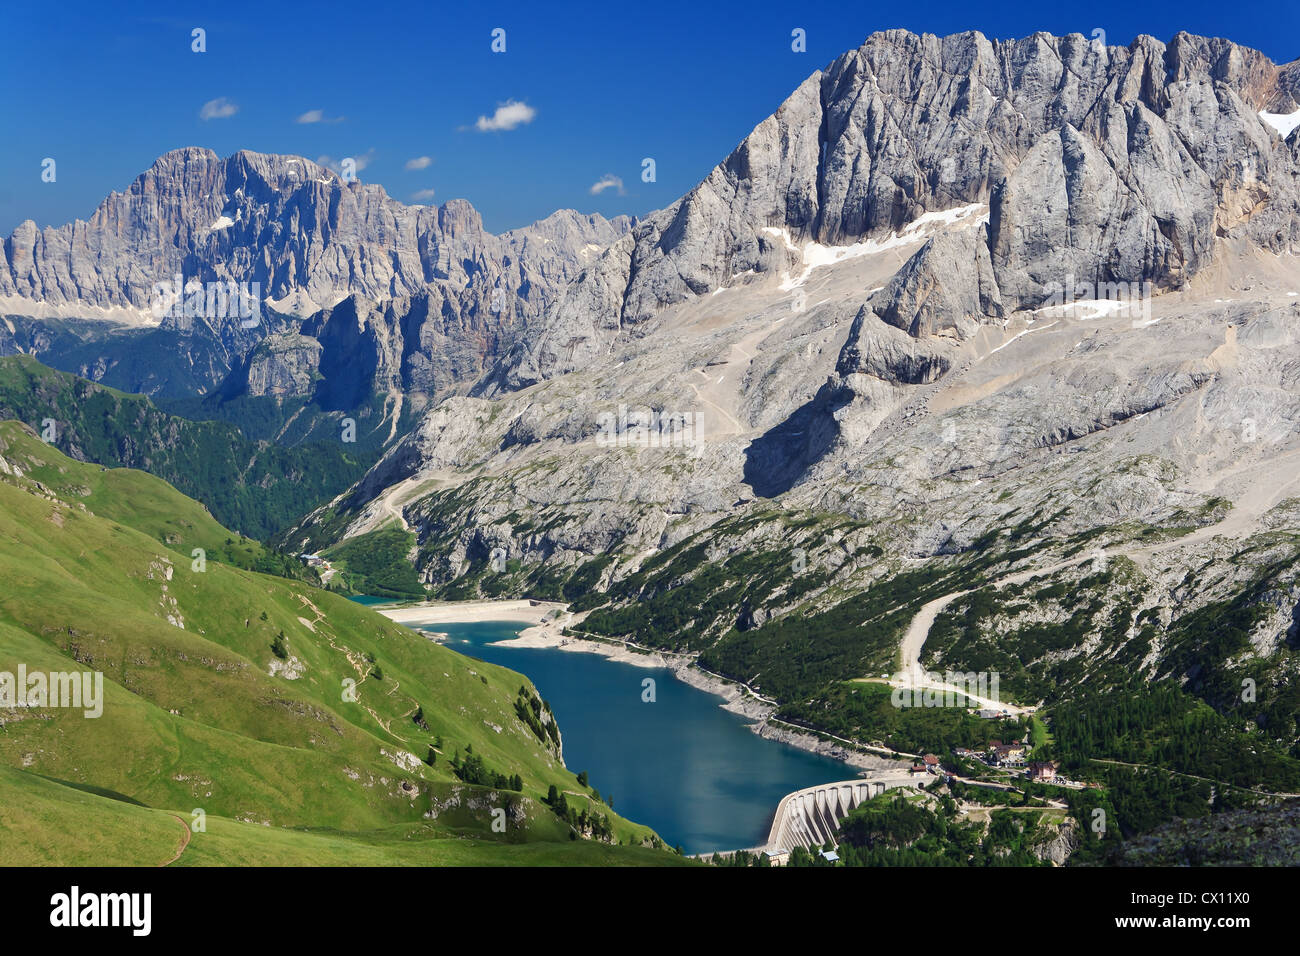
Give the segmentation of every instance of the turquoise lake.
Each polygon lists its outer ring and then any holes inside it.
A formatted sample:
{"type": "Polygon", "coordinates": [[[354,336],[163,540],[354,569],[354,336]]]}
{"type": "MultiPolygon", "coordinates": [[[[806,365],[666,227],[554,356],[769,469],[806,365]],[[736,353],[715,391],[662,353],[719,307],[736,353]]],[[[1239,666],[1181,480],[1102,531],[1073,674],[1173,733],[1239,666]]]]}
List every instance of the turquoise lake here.
{"type": "Polygon", "coordinates": [[[507,622],[439,623],[427,628],[449,635],[447,646],[461,653],[526,674],[550,703],[562,733],[565,763],[574,773],[587,770],[591,785],[611,797],[621,815],[654,828],[669,844],[693,853],[752,847],[764,843],[777,804],[788,792],[822,783],[853,778],[857,772],[846,764],[757,736],[744,718],[720,708],[721,698],[679,682],[667,668],[646,668],[612,661],[597,655],[551,649],[513,648],[492,643],[514,637],[524,625],[507,622]],[[642,701],[644,678],[655,680],[655,702],[642,701]]]}
{"type": "Polygon", "coordinates": [[[364,595],[355,595],[348,598],[354,602],[369,607],[375,607],[389,604],[402,603],[401,599],[364,595]]]}

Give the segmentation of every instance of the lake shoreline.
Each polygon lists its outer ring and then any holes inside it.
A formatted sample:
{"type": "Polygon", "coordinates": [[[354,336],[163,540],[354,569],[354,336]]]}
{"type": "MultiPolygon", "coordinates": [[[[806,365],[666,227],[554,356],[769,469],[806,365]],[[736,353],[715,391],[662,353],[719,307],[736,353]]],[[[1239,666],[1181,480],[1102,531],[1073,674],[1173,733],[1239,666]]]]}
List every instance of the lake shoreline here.
{"type": "Polygon", "coordinates": [[[837,760],[858,771],[897,767],[900,761],[852,749],[848,744],[838,743],[773,720],[779,706],[737,683],[709,672],[699,666],[694,655],[679,654],[623,641],[607,643],[603,641],[562,635],[558,626],[548,623],[527,628],[517,638],[495,642],[501,646],[554,649],[571,652],[597,654],[610,660],[641,667],[668,668],[678,681],[723,699],[722,708],[750,720],[749,729],[760,737],[784,743],[804,751],[837,760]]]}
{"type": "MultiPolygon", "coordinates": [[[[897,767],[900,761],[855,749],[846,742],[839,743],[775,720],[778,705],[738,683],[708,672],[699,666],[695,655],[670,652],[625,641],[601,640],[564,635],[564,629],[579,623],[586,613],[574,614],[563,603],[522,600],[449,602],[416,606],[375,610],[401,624],[477,623],[491,621],[526,624],[517,637],[494,642],[498,646],[518,648],[549,649],[600,655],[610,660],[639,667],[669,669],[680,682],[723,699],[722,708],[747,719],[749,729],[761,737],[786,744],[809,753],[831,758],[859,771],[897,767]]],[[[446,636],[433,631],[436,640],[446,636]]]]}

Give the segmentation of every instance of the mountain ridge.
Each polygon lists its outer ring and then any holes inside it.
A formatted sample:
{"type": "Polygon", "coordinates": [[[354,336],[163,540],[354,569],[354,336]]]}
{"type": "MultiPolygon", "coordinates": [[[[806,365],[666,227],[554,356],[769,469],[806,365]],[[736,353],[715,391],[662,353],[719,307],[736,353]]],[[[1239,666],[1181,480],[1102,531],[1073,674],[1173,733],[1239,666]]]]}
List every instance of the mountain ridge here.
{"type": "MultiPolygon", "coordinates": [[[[294,291],[318,294],[331,305],[352,291],[376,297],[419,291],[425,284],[458,271],[463,279],[469,271],[461,263],[483,264],[473,245],[498,242],[522,253],[533,239],[559,239],[570,247],[608,229],[618,234],[633,220],[625,215],[611,219],[561,208],[529,225],[491,234],[470,202],[455,198],[438,205],[408,204],[389,196],[383,185],[344,180],[339,174],[305,157],[241,149],[224,158],[207,147],[187,146],[163,152],[123,190],[109,193],[89,219],[42,227],[26,219],[5,239],[0,294],[56,305],[150,309],[154,282],[170,279],[174,271],[197,265],[209,271],[225,266],[216,277],[262,282],[269,300],[281,300],[294,291]],[[333,240],[373,238],[393,229],[414,230],[412,249],[403,249],[401,268],[387,270],[351,260],[356,277],[338,289],[319,282],[312,272],[319,267],[327,281],[342,275],[336,264],[327,262],[333,240]],[[233,254],[239,242],[219,242],[228,236],[261,238],[258,248],[268,245],[287,224],[271,221],[294,204],[326,207],[314,220],[323,248],[318,255],[304,248],[274,250],[281,260],[261,266],[233,254]],[[77,252],[121,252],[121,244],[102,249],[105,240],[124,235],[139,249],[159,248],[158,258],[116,269],[96,283],[81,284],[87,270],[81,262],[62,269],[56,259],[77,252]],[[169,246],[208,254],[210,260],[200,262],[167,253],[169,246]],[[256,197],[269,206],[278,197],[282,203],[267,217],[253,205],[256,197]],[[162,241],[152,243],[146,230],[151,226],[162,241]],[[356,235],[369,229],[370,237],[356,235]]],[[[98,254],[95,262],[113,265],[110,257],[98,254]]],[[[288,238],[311,241],[305,232],[288,238]]]]}
{"type": "Polygon", "coordinates": [[[1081,281],[1147,281],[1174,288],[1203,265],[1215,235],[1241,225],[1270,249],[1300,241],[1300,207],[1294,173],[1300,140],[1290,139],[1280,156],[1258,111],[1289,106],[1296,66],[1277,67],[1263,54],[1225,40],[1178,33],[1168,45],[1144,35],[1126,47],[1105,47],[1078,34],[991,42],[976,30],[945,37],[894,30],[879,32],[810,76],[700,183],[677,202],[646,217],[568,289],[560,301],[473,390],[488,398],[579,367],[606,352],[613,340],[635,334],[663,308],[723,288],[737,275],[750,282],[795,270],[810,248],[881,238],[926,215],[974,203],[989,205],[989,245],[993,271],[1013,309],[1041,305],[1046,272],[1065,272],[1050,251],[1087,245],[1063,234],[1025,238],[1046,189],[1055,188],[1072,207],[1109,190],[1133,208],[1120,214],[1127,230],[1111,236],[1095,216],[1071,224],[1096,236],[1094,249],[1069,264],[1081,281]]]}
{"type": "MultiPolygon", "coordinates": [[[[888,704],[903,635],[928,602],[946,599],[918,658],[926,668],[1002,675],[1004,694],[1067,726],[1088,719],[1081,701],[1095,688],[1138,729],[1090,748],[1079,733],[1060,749],[1073,772],[1105,775],[1093,757],[1211,773],[1221,790],[1248,784],[1264,763],[1277,792],[1294,792],[1300,749],[1294,649],[1300,597],[1300,540],[1294,460],[1300,453],[1300,370],[1293,361],[1299,317],[1300,136],[1281,137],[1258,111],[1279,102],[1279,68],[1229,42],[1186,36],[1099,51],[1080,36],[999,42],[892,33],[840,58],[840,74],[810,80],[676,206],[647,217],[577,278],[469,394],[443,398],[356,484],[284,536],[297,547],[332,547],[398,524],[416,536],[412,567],[434,597],[520,596],[573,602],[569,634],[675,651],[776,701],[774,719],[871,746],[942,750],[974,739],[976,716],[900,711],[888,704]],[[1197,759],[1148,743],[1178,738],[1179,721],[1196,724],[1197,759]],[[1001,105],[980,93],[979,69],[1014,95],[1001,105]],[[831,220],[813,213],[834,181],[831,220]],[[826,115],[838,115],[838,138],[820,139],[826,115]],[[1134,703],[1159,690],[1167,711],[1134,703]],[[1256,700],[1236,693],[1247,679],[1261,690],[1256,700]]],[[[1120,781],[1120,819],[1152,817],[1120,781]]],[[[1207,812],[1214,799],[1199,791],[1187,803],[1207,812]]]]}
{"type": "MultiPolygon", "coordinates": [[[[628,230],[634,220],[559,210],[528,226],[492,235],[471,203],[457,198],[436,206],[407,205],[390,197],[381,186],[348,180],[306,158],[241,150],[223,159],[204,147],[186,147],[163,154],[125,190],[109,195],[88,220],[41,229],[28,220],[4,240],[0,266],[0,354],[30,351],[51,365],[134,392],[185,397],[247,387],[246,359],[267,336],[300,334],[306,321],[342,308],[375,316],[368,338],[376,356],[369,371],[332,390],[350,394],[349,412],[394,391],[393,376],[405,392],[440,395],[478,377],[522,323],[542,311],[587,259],[628,230]],[[226,301],[225,288],[239,288],[258,306],[247,318],[226,301]],[[65,320],[108,319],[97,330],[68,332],[65,320]],[[210,293],[190,302],[192,282],[210,293]],[[423,310],[424,322],[412,320],[412,300],[423,310]],[[178,308],[169,308],[181,287],[187,291],[178,308]]],[[[346,355],[309,350],[290,357],[311,377],[317,359],[350,376],[356,371],[346,355]]],[[[279,368],[268,377],[298,383],[297,398],[308,392],[301,370],[279,368]]]]}

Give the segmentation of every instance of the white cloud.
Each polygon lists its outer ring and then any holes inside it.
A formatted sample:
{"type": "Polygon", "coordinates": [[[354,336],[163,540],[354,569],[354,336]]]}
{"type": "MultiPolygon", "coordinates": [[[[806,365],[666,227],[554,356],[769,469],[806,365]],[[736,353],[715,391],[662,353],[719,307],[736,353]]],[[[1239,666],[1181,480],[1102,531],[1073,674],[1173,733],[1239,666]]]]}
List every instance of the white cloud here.
{"type": "Polygon", "coordinates": [[[624,184],[622,179],[612,174],[606,174],[590,187],[590,195],[598,195],[609,188],[615,188],[618,195],[625,195],[624,184]]]}
{"type": "Polygon", "coordinates": [[[421,156],[408,160],[405,164],[405,170],[422,170],[431,165],[432,159],[428,156],[421,156]]]}
{"type": "Polygon", "coordinates": [[[506,130],[512,130],[521,125],[529,123],[534,119],[537,111],[523,102],[517,102],[512,100],[498,106],[492,117],[480,116],[475,123],[475,127],[479,132],[506,130]]]}
{"type": "Polygon", "coordinates": [[[411,198],[414,200],[419,201],[431,200],[435,194],[435,189],[431,188],[426,188],[413,193],[411,198]]]}
{"type": "Polygon", "coordinates": [[[317,109],[313,109],[301,114],[296,121],[299,124],[330,123],[335,123],[343,121],[346,118],[342,116],[336,117],[326,117],[323,110],[317,109]]]}
{"type": "Polygon", "coordinates": [[[236,114],[239,108],[236,104],[223,97],[205,102],[199,113],[201,119],[205,121],[213,119],[228,118],[236,114]]]}

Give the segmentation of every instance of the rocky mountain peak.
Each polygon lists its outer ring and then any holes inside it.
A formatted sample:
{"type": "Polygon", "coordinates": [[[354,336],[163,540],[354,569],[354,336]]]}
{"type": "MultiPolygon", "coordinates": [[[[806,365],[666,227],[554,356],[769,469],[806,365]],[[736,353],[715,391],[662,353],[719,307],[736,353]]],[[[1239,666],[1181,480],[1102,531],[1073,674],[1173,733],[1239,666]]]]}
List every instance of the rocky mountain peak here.
{"type": "MultiPolygon", "coordinates": [[[[11,313],[24,314],[23,300],[63,309],[65,313],[93,315],[98,310],[116,307],[148,312],[155,282],[169,280],[178,272],[189,278],[260,283],[265,294],[276,301],[301,293],[320,307],[355,292],[377,299],[419,293],[442,280],[464,286],[475,272],[496,269],[506,281],[520,278],[501,262],[505,248],[533,234],[549,235],[561,228],[555,216],[499,237],[485,231],[479,214],[469,202],[457,198],[436,207],[408,206],[389,197],[380,185],[349,181],[307,158],[242,150],[222,160],[208,148],[186,147],[164,153],[123,192],[109,195],[88,221],[42,229],[25,222],[6,240],[0,270],[0,293],[11,313]]],[[[579,240],[603,248],[631,225],[574,213],[563,221],[574,241],[534,249],[531,261],[546,268],[527,285],[521,312],[530,314],[582,265],[564,260],[579,240]]]]}
{"type": "MultiPolygon", "coordinates": [[[[218,357],[190,386],[200,392],[216,387],[250,349],[267,331],[297,333],[293,325],[358,296],[364,315],[376,309],[390,327],[375,333],[382,349],[396,349],[356,371],[361,379],[397,388],[377,369],[410,369],[422,344],[405,340],[399,324],[407,315],[384,304],[430,303],[439,322],[461,339],[450,362],[424,353],[425,364],[441,367],[434,391],[454,387],[461,374],[477,377],[518,327],[536,318],[593,257],[632,228],[632,221],[562,210],[533,225],[494,235],[485,230],[479,212],[466,200],[456,198],[437,206],[409,206],[391,198],[380,185],[344,180],[332,170],[302,157],[241,150],[224,159],[204,147],[188,147],[164,153],[124,191],[110,194],[88,221],[42,229],[25,222],[5,241],[0,266],[0,307],[13,316],[103,317],[215,339],[209,351],[218,357]],[[157,315],[157,283],[172,283],[179,274],[184,282],[236,284],[257,292],[266,324],[247,330],[232,316],[157,315]]],[[[328,348],[273,349],[261,363],[295,352],[294,368],[236,376],[257,392],[311,391],[317,380],[300,372],[315,362],[330,367],[328,348]]],[[[424,371],[393,380],[417,389],[434,380],[424,371]]],[[[116,362],[111,358],[84,367],[86,374],[109,375],[116,362]]],[[[151,389],[153,380],[136,376],[114,383],[130,389],[151,389]]],[[[4,340],[0,350],[16,348],[13,340],[4,340]]]]}
{"type": "Polygon", "coordinates": [[[1225,40],[1180,33],[1168,45],[1144,35],[1125,47],[1109,47],[1078,34],[992,41],[975,31],[944,37],[893,29],[876,33],[808,78],[721,163],[681,200],[637,223],[627,247],[615,247],[586,270],[477,388],[490,396],[564,373],[594,355],[608,354],[615,339],[637,334],[664,309],[740,282],[774,281],[799,270],[816,251],[893,236],[924,217],[977,204],[990,207],[986,247],[970,254],[990,261],[983,301],[1000,300],[1009,311],[1034,307],[1069,276],[1091,283],[1149,282],[1157,289],[1177,288],[1212,261],[1215,241],[1235,235],[1275,252],[1300,238],[1296,136],[1284,141],[1258,115],[1267,106],[1290,101],[1296,66],[1278,68],[1262,54],[1225,40]]]}

